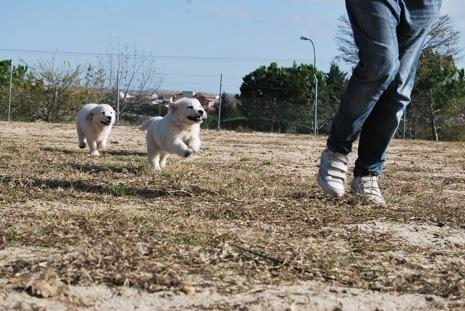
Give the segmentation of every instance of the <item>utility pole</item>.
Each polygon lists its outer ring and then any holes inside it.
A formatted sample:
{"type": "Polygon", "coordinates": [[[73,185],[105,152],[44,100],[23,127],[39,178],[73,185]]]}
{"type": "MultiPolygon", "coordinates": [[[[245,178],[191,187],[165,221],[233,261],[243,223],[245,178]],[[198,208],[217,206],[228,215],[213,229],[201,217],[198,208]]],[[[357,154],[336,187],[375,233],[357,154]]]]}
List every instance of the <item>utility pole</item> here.
{"type": "Polygon", "coordinates": [[[221,129],[221,117],[222,99],[222,74],[220,74],[220,80],[219,97],[219,101],[218,118],[218,129],[221,129]]]}
{"type": "Polygon", "coordinates": [[[12,79],[13,71],[12,58],[10,61],[10,69],[9,86],[9,91],[8,108],[8,115],[7,120],[10,121],[11,121],[11,108],[12,90],[12,79]]]}
{"type": "MultiPolygon", "coordinates": [[[[315,72],[314,76],[315,82],[315,97],[314,116],[314,135],[317,135],[318,133],[318,123],[317,125],[318,117],[318,80],[315,72]]],[[[314,67],[315,69],[316,72],[316,67],[314,67]]]]}
{"type": "Polygon", "coordinates": [[[119,69],[118,67],[116,79],[117,93],[117,104],[116,121],[116,125],[118,125],[120,120],[120,101],[119,78],[119,69]]]}
{"type": "Polygon", "coordinates": [[[314,76],[315,82],[315,96],[314,115],[314,135],[318,135],[318,123],[317,125],[318,117],[318,82],[316,74],[316,69],[317,71],[316,64],[316,51],[314,43],[311,39],[304,36],[299,37],[301,40],[310,41],[313,48],[314,60],[313,64],[315,72],[314,76]]]}

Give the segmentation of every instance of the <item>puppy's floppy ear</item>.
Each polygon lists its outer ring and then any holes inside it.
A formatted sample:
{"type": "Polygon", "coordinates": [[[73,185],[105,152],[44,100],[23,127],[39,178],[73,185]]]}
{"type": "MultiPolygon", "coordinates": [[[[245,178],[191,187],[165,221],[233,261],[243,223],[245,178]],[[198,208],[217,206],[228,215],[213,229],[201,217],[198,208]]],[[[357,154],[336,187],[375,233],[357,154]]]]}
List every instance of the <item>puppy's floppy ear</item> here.
{"type": "Polygon", "coordinates": [[[90,113],[86,116],[86,120],[91,121],[92,121],[92,120],[94,113],[90,112],[92,113],[90,113]]]}
{"type": "Polygon", "coordinates": [[[177,107],[176,103],[171,100],[170,101],[168,105],[169,110],[172,112],[174,112],[177,108],[177,107]]]}

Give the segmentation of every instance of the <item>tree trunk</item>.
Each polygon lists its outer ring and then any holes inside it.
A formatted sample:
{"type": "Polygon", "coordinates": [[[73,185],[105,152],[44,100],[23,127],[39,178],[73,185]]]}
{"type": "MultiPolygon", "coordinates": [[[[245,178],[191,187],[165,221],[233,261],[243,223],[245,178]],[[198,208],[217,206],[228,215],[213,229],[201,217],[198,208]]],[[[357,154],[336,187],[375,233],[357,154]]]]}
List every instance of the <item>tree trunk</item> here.
{"type": "Polygon", "coordinates": [[[409,110],[410,117],[410,121],[408,129],[409,129],[409,138],[411,139],[415,139],[416,137],[416,116],[415,109],[416,107],[414,101],[411,101],[410,105],[408,106],[409,110]]]}
{"type": "Polygon", "coordinates": [[[433,105],[432,99],[429,100],[430,123],[432,132],[432,136],[435,141],[439,141],[438,132],[435,116],[435,113],[433,105]]]}
{"type": "Polygon", "coordinates": [[[435,125],[434,115],[432,118],[432,132],[434,136],[433,136],[435,141],[439,141],[438,133],[436,123],[435,125]]]}

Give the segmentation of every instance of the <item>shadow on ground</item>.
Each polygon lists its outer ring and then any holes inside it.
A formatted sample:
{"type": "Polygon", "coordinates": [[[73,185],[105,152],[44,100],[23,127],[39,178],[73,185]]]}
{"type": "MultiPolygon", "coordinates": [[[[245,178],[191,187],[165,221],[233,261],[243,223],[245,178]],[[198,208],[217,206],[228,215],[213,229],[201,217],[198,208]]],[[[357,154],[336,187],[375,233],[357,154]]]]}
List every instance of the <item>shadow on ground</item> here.
{"type": "MultiPolygon", "coordinates": [[[[146,157],[146,152],[137,151],[121,150],[103,150],[101,154],[105,154],[117,156],[131,156],[146,157]]],[[[81,150],[77,149],[73,150],[62,148],[49,147],[45,147],[41,149],[49,152],[60,152],[66,154],[81,154],[84,152],[81,150]]],[[[86,154],[88,153],[86,148],[86,154]]]]}
{"type": "Polygon", "coordinates": [[[104,173],[132,174],[136,175],[140,175],[144,170],[144,165],[132,166],[118,166],[120,167],[112,166],[102,166],[89,164],[85,164],[85,165],[73,163],[74,164],[70,164],[70,167],[77,171],[89,173],[93,174],[104,173]]]}
{"type": "Polygon", "coordinates": [[[148,199],[167,196],[178,197],[191,197],[195,195],[194,193],[184,190],[168,189],[165,188],[153,189],[132,187],[119,184],[115,186],[107,186],[96,184],[92,184],[84,181],[78,180],[43,179],[39,178],[14,178],[10,176],[0,176],[0,185],[4,185],[9,187],[20,188],[54,189],[71,190],[90,193],[106,195],[116,195],[115,187],[119,187],[119,192],[126,196],[134,196],[148,199]]]}

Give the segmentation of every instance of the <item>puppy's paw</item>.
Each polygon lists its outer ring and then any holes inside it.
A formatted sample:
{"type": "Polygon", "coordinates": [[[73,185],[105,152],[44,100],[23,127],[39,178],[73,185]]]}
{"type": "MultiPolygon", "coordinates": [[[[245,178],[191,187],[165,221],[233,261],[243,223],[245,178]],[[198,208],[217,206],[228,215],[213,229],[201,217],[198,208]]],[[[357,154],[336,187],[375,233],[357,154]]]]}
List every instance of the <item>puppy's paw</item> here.
{"type": "Polygon", "coordinates": [[[80,149],[84,149],[86,147],[86,143],[82,142],[80,144],[79,142],[79,147],[80,149]]]}
{"type": "Polygon", "coordinates": [[[100,156],[100,154],[98,150],[92,152],[91,151],[90,156],[100,156]]]}
{"type": "Polygon", "coordinates": [[[184,154],[185,159],[186,158],[190,156],[194,153],[192,149],[187,149],[184,154]]]}

